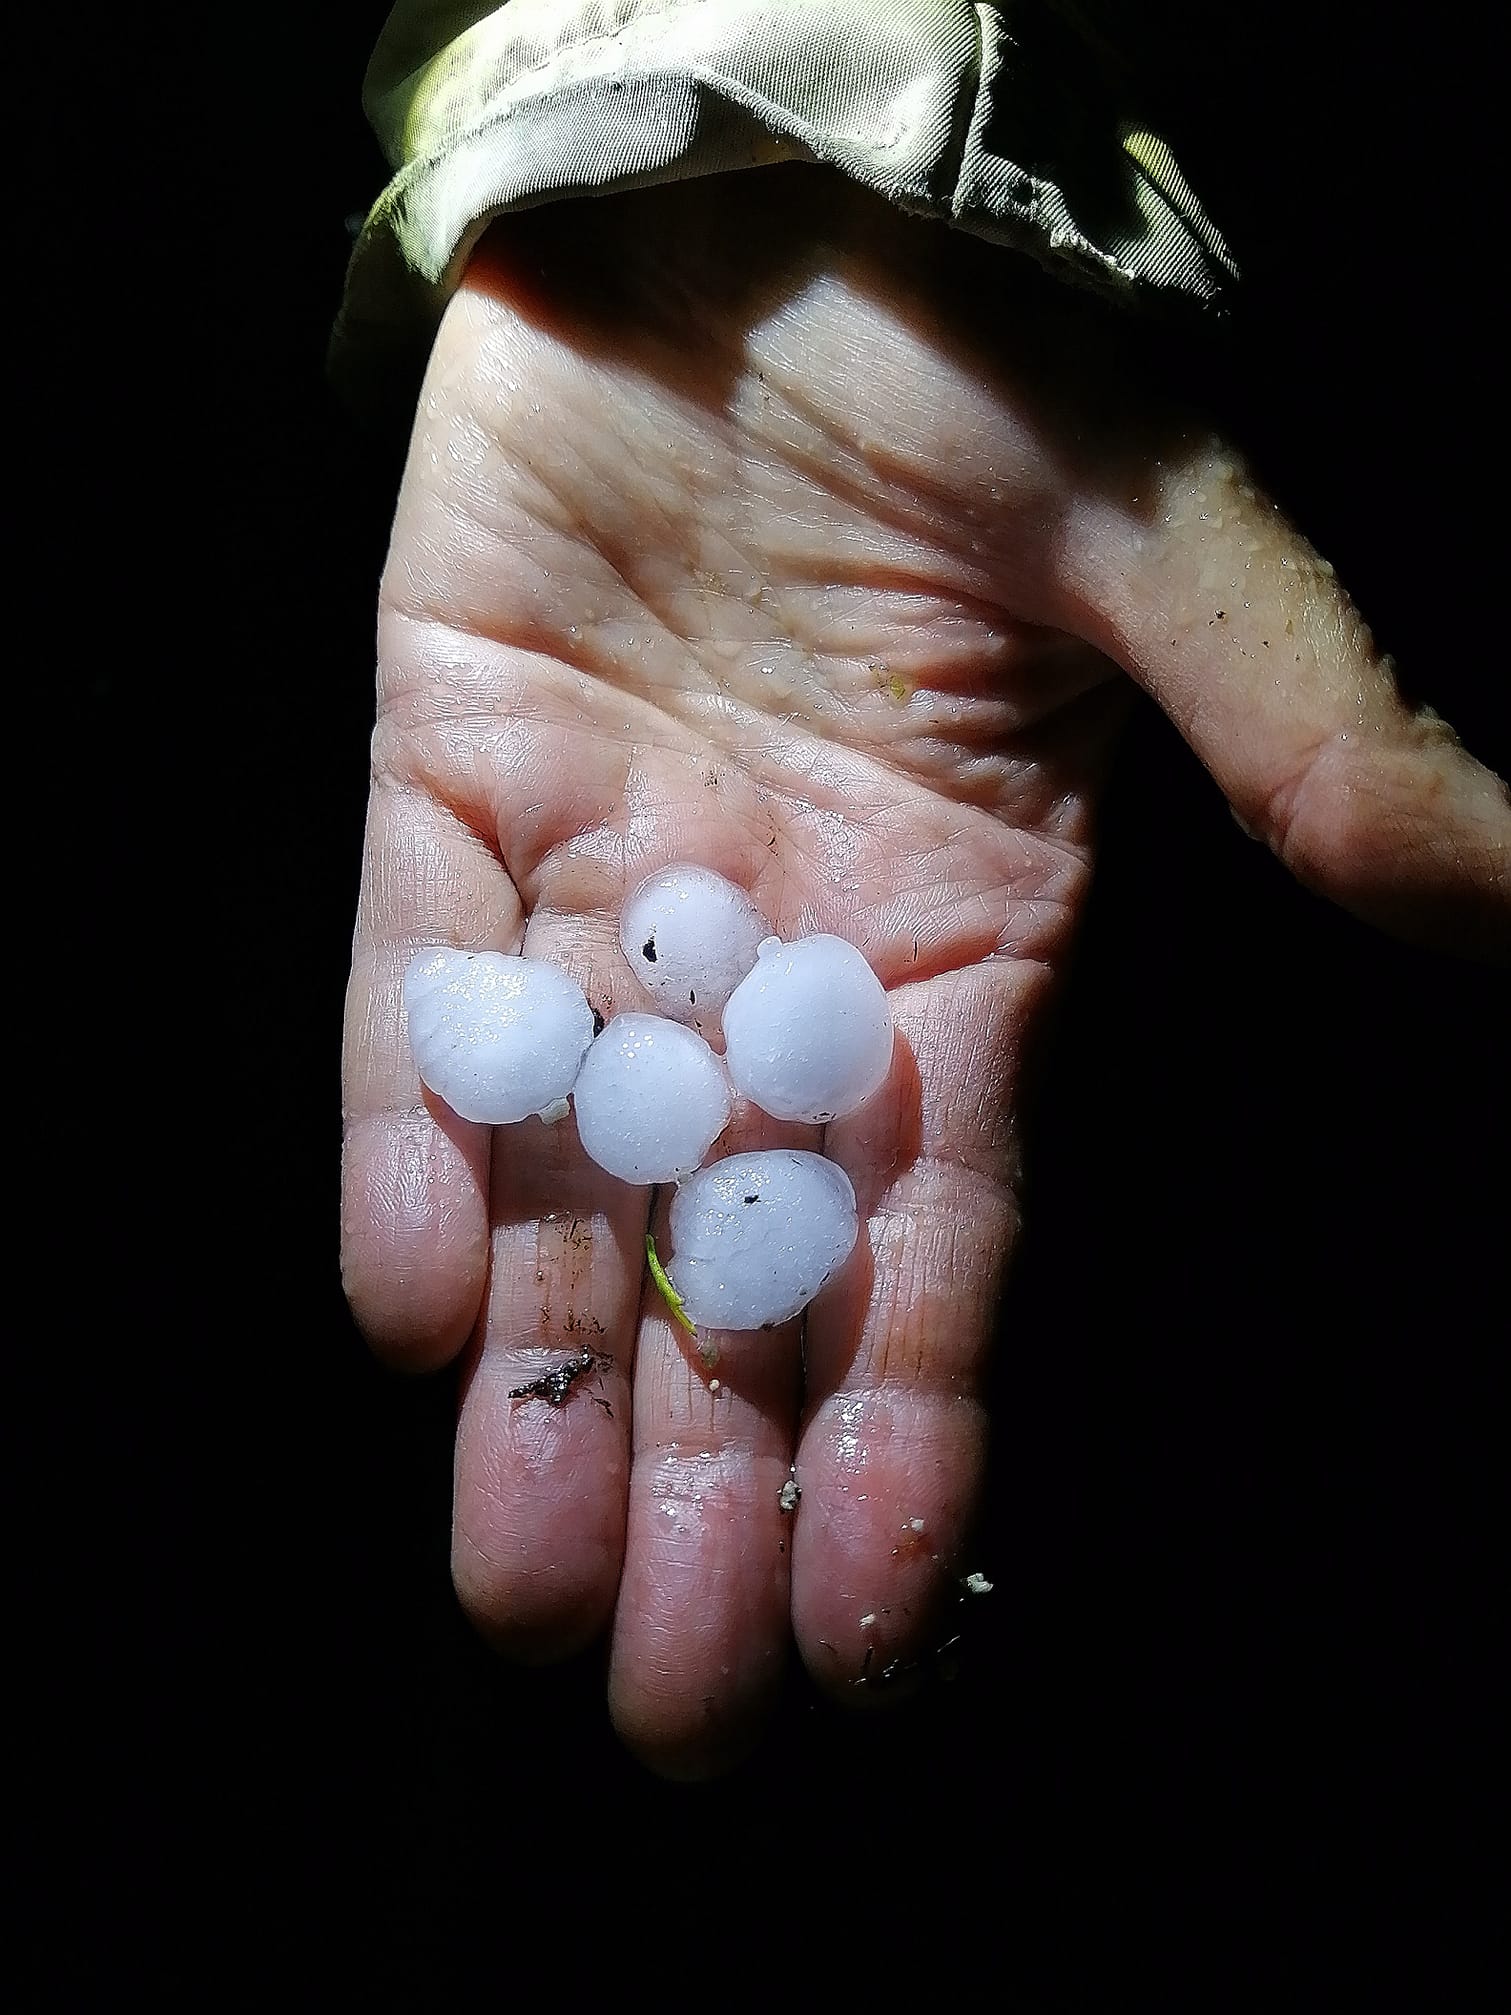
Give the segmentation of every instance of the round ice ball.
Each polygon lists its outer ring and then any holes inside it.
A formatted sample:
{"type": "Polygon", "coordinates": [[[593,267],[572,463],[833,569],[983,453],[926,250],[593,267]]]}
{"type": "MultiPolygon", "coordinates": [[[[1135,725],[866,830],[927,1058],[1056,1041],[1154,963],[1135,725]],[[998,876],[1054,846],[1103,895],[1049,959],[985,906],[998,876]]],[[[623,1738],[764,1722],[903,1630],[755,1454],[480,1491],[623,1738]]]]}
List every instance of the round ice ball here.
{"type": "Polygon", "coordinates": [[[716,1014],[755,963],[758,947],[770,928],[746,892],[712,871],[695,865],[679,864],[662,870],[640,885],[626,902],[621,918],[621,944],[640,981],[668,1014],[686,1022],[701,1014],[716,1014]]]}
{"type": "Polygon", "coordinates": [[[549,1108],[568,1096],[594,1034],[594,1014],[581,990],[564,972],[546,962],[498,953],[427,947],[412,958],[403,985],[411,1048],[422,1081],[465,1120],[495,1124],[514,1122],[549,1108]]]}
{"type": "Polygon", "coordinates": [[[701,1036],[661,1016],[626,1013],[611,1020],[589,1048],[573,1091],[579,1137],[590,1159],[623,1181],[639,1184],[668,1182],[697,1168],[729,1120],[733,1097],[722,1064],[701,1036]]]}
{"type": "Polygon", "coordinates": [[[886,1079],[893,1051],[893,1023],[886,992],[861,953],[844,939],[818,933],[784,945],[771,938],[762,943],[756,965],[730,998],[723,1015],[727,1067],[736,1089],[769,1114],[787,1120],[823,1122],[856,1110],[886,1079]]]}
{"type": "Polygon", "coordinates": [[[801,1150],[780,1149],[730,1156],[697,1172],[680,1185],[672,1202],[670,1224],[673,1252],[667,1271],[693,1324],[735,1330],[757,1329],[787,1320],[806,1305],[849,1255],[859,1231],[853,1186],[837,1163],[801,1150]]]}

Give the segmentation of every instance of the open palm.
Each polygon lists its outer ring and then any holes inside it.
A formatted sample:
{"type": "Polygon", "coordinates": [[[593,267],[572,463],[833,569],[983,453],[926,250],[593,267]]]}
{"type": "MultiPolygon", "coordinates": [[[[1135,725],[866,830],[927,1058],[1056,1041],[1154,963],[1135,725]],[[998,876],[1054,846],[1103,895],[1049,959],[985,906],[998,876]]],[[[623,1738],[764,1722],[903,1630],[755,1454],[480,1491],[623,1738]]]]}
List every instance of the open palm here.
{"type": "Polygon", "coordinates": [[[1167,707],[1245,818],[1303,875],[1364,913],[1416,934],[1489,941],[1507,920],[1505,793],[1435,723],[1408,716],[1331,576],[1210,440],[1139,410],[1105,328],[1039,305],[1031,329],[970,296],[998,259],[804,171],[783,171],[557,211],[485,243],[442,326],[424,388],[384,586],[371,809],[346,1041],[345,1277],[359,1321],[386,1356],[428,1367],[467,1351],[456,1473],[454,1570],[463,1601],[490,1638],[521,1657],[555,1657],[612,1628],[610,1707],[625,1738],[663,1770],[699,1774],[738,1755],[774,1691],[792,1637],[816,1681],[842,1694],[908,1667],[957,1573],[985,1457],[984,1358],[1016,1223],[1014,1093],[1088,889],[1094,798],[1134,676],[1167,707]],[[570,1121],[491,1130],[462,1122],[421,1091],[405,1040],[399,981],[415,947],[435,941],[546,957],[572,973],[602,1016],[646,1005],[617,945],[619,905],[643,876],[674,860],[697,860],[747,888],[780,936],[827,929],[858,943],[889,989],[900,1035],[890,1081],[858,1115],[820,1130],[738,1113],[725,1145],[818,1145],[848,1170],[862,1207],[861,1247],[798,1324],[691,1344],[647,1280],[643,1244],[666,1202],[589,1164],[570,1121]],[[510,1394],[586,1345],[613,1360],[557,1408],[510,1394]],[[780,1492],[794,1466],[801,1504],[784,1512],[780,1492]]]}

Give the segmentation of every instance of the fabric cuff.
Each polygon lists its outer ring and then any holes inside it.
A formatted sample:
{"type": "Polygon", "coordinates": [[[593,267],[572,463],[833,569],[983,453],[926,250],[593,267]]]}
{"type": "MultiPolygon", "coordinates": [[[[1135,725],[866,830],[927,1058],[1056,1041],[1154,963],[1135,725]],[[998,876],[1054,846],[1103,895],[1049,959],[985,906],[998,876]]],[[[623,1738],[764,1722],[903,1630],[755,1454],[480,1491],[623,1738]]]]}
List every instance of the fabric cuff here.
{"type": "Polygon", "coordinates": [[[370,63],[363,102],[395,173],[368,216],[354,248],[331,352],[337,379],[369,378],[425,345],[479,238],[498,216],[547,203],[793,161],[827,164],[904,209],[1028,253],[1055,274],[1137,307],[1219,307],[1237,269],[1162,137],[1139,122],[1109,61],[1051,0],[520,0],[398,0],[370,63]]]}

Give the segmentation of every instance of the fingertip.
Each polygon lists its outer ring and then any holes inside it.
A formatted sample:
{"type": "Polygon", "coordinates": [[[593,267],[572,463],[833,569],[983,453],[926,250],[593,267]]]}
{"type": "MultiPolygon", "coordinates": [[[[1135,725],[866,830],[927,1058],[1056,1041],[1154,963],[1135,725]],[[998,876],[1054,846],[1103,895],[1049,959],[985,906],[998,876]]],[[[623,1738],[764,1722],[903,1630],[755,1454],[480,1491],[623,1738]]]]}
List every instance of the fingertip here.
{"type": "Polygon", "coordinates": [[[502,1658],[527,1668],[554,1665],[579,1655],[604,1638],[612,1618],[613,1591],[598,1573],[555,1573],[548,1578],[483,1549],[459,1521],[453,1532],[451,1567],[453,1585],[461,1608],[478,1635],[502,1658]]]}
{"type": "Polygon", "coordinates": [[[770,1719],[785,1675],[790,1628],[790,1518],[780,1510],[780,1489],[789,1472],[785,1454],[754,1455],[734,1438],[721,1447],[669,1447],[637,1457],[630,1502],[624,1579],[620,1589],[610,1667],[609,1708],[620,1739],[655,1775],[690,1783],[728,1773],[750,1753],[770,1719]]]}
{"type": "Polygon", "coordinates": [[[1504,965],[1511,962],[1511,801],[1502,780],[1468,754],[1435,715],[1404,716],[1385,733],[1370,735],[1341,730],[1321,741],[1292,778],[1245,815],[1298,881],[1388,933],[1420,946],[1504,965]]]}
{"type": "Polygon", "coordinates": [[[517,1664],[544,1665],[576,1655],[604,1636],[611,1622],[623,1562],[625,1450],[617,1406],[623,1403],[611,1372],[604,1373],[614,1400],[596,1403],[581,1392],[559,1406],[517,1388],[521,1367],[496,1350],[481,1353],[465,1397],[458,1429],[451,1564],[456,1596],[469,1619],[490,1647],[517,1664]]]}
{"type": "Polygon", "coordinates": [[[667,1782],[690,1785],[709,1782],[730,1775],[752,1756],[766,1730],[776,1687],[775,1683],[753,1713],[749,1703],[711,1690],[692,1703],[678,1701],[676,1712],[669,1717],[657,1703],[644,1712],[643,1705],[611,1694],[611,1712],[616,1733],[632,1755],[648,1771],[667,1782]]]}
{"type": "Polygon", "coordinates": [[[387,1114],[349,1124],[343,1148],[341,1265],[343,1285],[353,1316],[372,1350],[390,1369],[423,1374],[449,1364],[461,1351],[476,1322],[487,1274],[486,1174],[487,1130],[454,1121],[449,1131],[423,1110],[405,1115],[387,1114]]]}
{"type": "MultiPolygon", "coordinates": [[[[810,1679],[827,1698],[850,1711],[869,1712],[902,1706],[920,1691],[949,1633],[941,1625],[954,1575],[948,1561],[935,1561],[912,1573],[888,1573],[875,1558],[857,1558],[849,1599],[815,1601],[807,1589],[794,1617],[801,1654],[810,1679]]],[[[835,1577],[835,1563],[828,1561],[824,1572],[835,1577]]]]}
{"type": "Polygon", "coordinates": [[[866,1710],[909,1698],[941,1641],[940,1618],[956,1581],[959,1554],[975,1514],[984,1475],[987,1424],[981,1402],[924,1390],[881,1389],[843,1392],[824,1404],[805,1432],[800,1458],[805,1483],[795,1542],[793,1610],[794,1630],[809,1674],[830,1699],[866,1710]]]}

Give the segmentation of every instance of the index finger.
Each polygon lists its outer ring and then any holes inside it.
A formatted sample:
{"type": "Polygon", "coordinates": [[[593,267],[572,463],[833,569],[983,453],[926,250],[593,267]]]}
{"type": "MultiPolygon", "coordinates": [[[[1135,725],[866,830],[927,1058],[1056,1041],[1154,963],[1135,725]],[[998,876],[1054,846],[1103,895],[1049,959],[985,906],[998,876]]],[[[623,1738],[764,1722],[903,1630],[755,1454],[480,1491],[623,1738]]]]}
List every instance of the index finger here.
{"type": "Polygon", "coordinates": [[[858,1259],[809,1308],[806,1337],[809,1406],[794,1470],[802,1492],[793,1539],[793,1619],[804,1660],[818,1682],[844,1698],[906,1674],[937,1640],[938,1617],[962,1570],[961,1550],[973,1522],[986,1458],[985,1378],[1004,1276],[1019,1227],[1014,1099],[1025,1052],[1051,990],[1049,970],[1037,961],[997,957],[892,991],[898,1057],[910,1060],[869,1107],[828,1129],[824,1149],[851,1174],[866,1229],[858,1259]]]}

